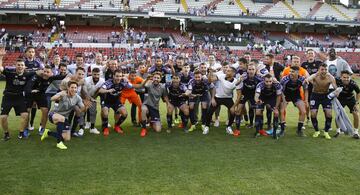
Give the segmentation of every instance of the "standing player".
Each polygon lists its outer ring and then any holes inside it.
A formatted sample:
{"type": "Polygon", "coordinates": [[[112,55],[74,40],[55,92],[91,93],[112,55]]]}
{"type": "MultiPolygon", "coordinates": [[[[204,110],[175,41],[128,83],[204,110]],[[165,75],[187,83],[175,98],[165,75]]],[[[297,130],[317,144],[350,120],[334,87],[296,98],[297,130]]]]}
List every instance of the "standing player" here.
{"type": "MultiPolygon", "coordinates": [[[[136,76],[137,76],[143,79],[144,80],[146,79],[148,75],[147,70],[145,64],[141,63],[139,63],[138,68],[136,72],[136,76]]],[[[132,103],[131,110],[131,120],[133,124],[136,123],[136,111],[137,105],[133,104],[132,103]]],[[[141,102],[145,101],[144,100],[145,91],[144,87],[139,87],[141,88],[135,88],[136,93],[137,93],[140,98],[141,102]]],[[[140,117],[138,117],[139,125],[141,122],[140,117]]],[[[141,108],[140,109],[141,111],[141,108]]]]}
{"type": "Polygon", "coordinates": [[[297,66],[291,66],[290,74],[289,75],[282,78],[281,83],[285,101],[282,102],[280,107],[281,109],[281,121],[280,125],[281,127],[281,131],[280,135],[283,136],[285,131],[285,113],[287,106],[290,101],[298,108],[300,114],[299,115],[298,125],[297,130],[297,135],[301,137],[304,137],[305,135],[302,129],[304,123],[306,111],[306,107],[307,101],[303,101],[300,94],[302,86],[305,91],[305,99],[307,99],[307,86],[305,83],[305,77],[299,76],[299,67],[297,66]]]}
{"type": "Polygon", "coordinates": [[[162,78],[161,83],[165,83],[167,79],[166,77],[169,75],[174,74],[175,74],[175,71],[173,66],[171,62],[173,61],[169,60],[169,62],[170,68],[164,65],[163,66],[163,61],[161,57],[156,57],[155,64],[155,65],[149,68],[148,73],[152,74],[156,72],[160,72],[161,73],[163,77],[162,78]]]}
{"type": "MultiPolygon", "coordinates": [[[[139,96],[136,92],[134,88],[124,88],[120,97],[120,101],[122,105],[125,105],[125,101],[128,100],[130,104],[136,105],[136,106],[138,109],[138,117],[139,121],[138,122],[134,121],[132,121],[133,125],[135,126],[141,122],[141,108],[142,102],[139,96]]],[[[140,77],[136,75],[136,71],[135,70],[131,70],[129,75],[128,78],[129,83],[134,87],[140,85],[143,81],[144,80],[140,77]]]]}
{"type": "MultiPolygon", "coordinates": [[[[321,63],[321,61],[315,60],[316,54],[315,56],[315,52],[313,49],[309,49],[306,51],[306,55],[307,61],[303,62],[301,65],[302,68],[306,69],[309,74],[310,75],[311,75],[315,74],[318,70],[321,63]]],[[[312,84],[309,84],[308,87],[308,99],[304,101],[308,101],[307,108],[306,107],[307,124],[310,120],[309,115],[310,111],[310,107],[309,106],[312,89],[312,84]]]]}
{"type": "Polygon", "coordinates": [[[110,108],[113,109],[116,122],[114,126],[114,130],[115,132],[123,134],[123,130],[120,126],[125,120],[127,116],[127,112],[125,107],[121,104],[120,100],[120,96],[123,89],[128,88],[132,88],[132,85],[125,80],[123,76],[123,74],[121,70],[116,70],[113,79],[107,80],[99,91],[99,93],[103,93],[105,97],[101,103],[102,111],[102,125],[104,137],[109,135],[108,121],[108,117],[110,108]]]}
{"type": "Polygon", "coordinates": [[[325,130],[324,135],[326,139],[332,139],[328,133],[328,132],[331,127],[332,117],[332,110],[331,99],[328,97],[329,93],[329,86],[331,85],[335,88],[337,87],[335,79],[332,75],[327,72],[327,64],[321,63],[318,72],[306,79],[306,82],[311,83],[313,86],[312,95],[310,99],[311,118],[313,126],[315,130],[313,137],[319,137],[320,133],[318,126],[317,114],[320,104],[321,104],[324,111],[325,117],[326,118],[325,125],[325,130]]]}
{"type": "Polygon", "coordinates": [[[215,82],[215,86],[212,91],[211,103],[206,119],[206,125],[203,131],[204,135],[208,134],[211,118],[215,111],[222,105],[226,106],[228,109],[230,117],[229,115],[229,120],[226,129],[226,133],[230,134],[234,134],[233,133],[232,127],[231,127],[235,117],[235,111],[233,99],[233,91],[239,83],[240,80],[239,80],[234,77],[236,72],[236,69],[232,67],[226,69],[226,74],[219,74],[215,75],[211,72],[209,76],[212,82],[215,82]]]}
{"type": "Polygon", "coordinates": [[[41,136],[46,126],[47,121],[48,117],[48,113],[49,109],[50,109],[48,100],[45,92],[51,83],[56,80],[60,81],[65,78],[65,75],[57,75],[53,76],[52,67],[47,65],[46,65],[41,76],[36,75],[27,83],[26,87],[31,90],[31,94],[26,102],[28,111],[30,111],[30,110],[34,104],[40,109],[42,113],[40,125],[39,129],[39,133],[41,136]]]}
{"type": "Polygon", "coordinates": [[[180,83],[180,79],[178,75],[174,75],[171,82],[166,84],[166,86],[169,102],[167,105],[167,118],[168,128],[167,132],[170,133],[172,128],[172,114],[175,108],[179,108],[181,112],[180,114],[182,121],[183,128],[186,133],[188,132],[187,125],[188,120],[189,116],[189,108],[186,102],[187,100],[186,96],[187,96],[186,92],[187,90],[186,86],[180,83]]]}
{"type": "Polygon", "coordinates": [[[273,112],[274,114],[273,133],[273,138],[277,140],[277,135],[276,133],[278,124],[279,108],[281,100],[282,90],[280,83],[274,81],[274,77],[270,74],[268,74],[264,76],[264,81],[260,82],[257,86],[255,92],[255,101],[257,104],[255,122],[256,130],[255,137],[259,137],[261,133],[261,135],[267,135],[265,131],[261,128],[263,128],[263,111],[265,106],[268,107],[269,111],[273,112]]]}
{"type": "Polygon", "coordinates": [[[156,72],[153,74],[148,76],[148,77],[140,86],[144,86],[148,93],[142,105],[142,120],[141,124],[142,128],[140,133],[141,137],[145,137],[147,133],[146,125],[147,115],[148,117],[149,115],[152,128],[157,132],[161,132],[161,125],[159,107],[159,102],[162,97],[168,106],[169,102],[165,85],[161,84],[160,82],[162,77],[160,72],[156,72]],[[148,79],[152,79],[151,83],[147,83],[148,79]]]}
{"type": "Polygon", "coordinates": [[[54,124],[55,124],[57,128],[56,132],[49,131],[48,129],[45,129],[43,134],[41,138],[42,141],[50,135],[57,139],[57,144],[56,146],[60,149],[67,149],[63,142],[64,141],[70,141],[71,137],[69,126],[69,116],[72,110],[76,108],[80,109],[81,112],[87,110],[81,98],[77,93],[77,86],[78,86],[77,82],[69,81],[68,86],[66,91],[62,91],[58,93],[51,98],[51,101],[57,101],[58,103],[53,110],[49,112],[49,121],[54,124]]]}
{"type": "Polygon", "coordinates": [[[100,133],[95,127],[96,118],[97,114],[97,103],[95,100],[98,94],[98,92],[105,82],[106,81],[102,78],[101,77],[101,72],[99,68],[95,67],[96,68],[92,69],[92,76],[85,78],[84,90],[93,100],[91,105],[87,113],[89,115],[90,119],[90,133],[96,134],[100,134],[100,133]]]}
{"type": "MultiPolygon", "coordinates": [[[[44,68],[44,65],[37,59],[36,58],[36,52],[34,47],[32,46],[30,46],[26,48],[25,53],[25,70],[30,71],[34,71],[39,70],[44,68]]],[[[37,110],[36,105],[32,105],[31,107],[31,111],[29,110],[28,109],[28,113],[31,113],[31,116],[29,125],[28,129],[30,130],[34,130],[34,129],[33,125],[37,110]]],[[[30,97],[25,97],[26,101],[28,102],[32,101],[30,99],[30,97]]],[[[25,135],[27,135],[27,131],[25,131],[25,135]]]]}
{"type": "Polygon", "coordinates": [[[234,131],[234,135],[236,136],[240,135],[240,115],[245,107],[247,101],[250,103],[249,110],[250,124],[247,128],[252,128],[253,127],[254,115],[254,111],[253,111],[256,107],[256,103],[254,99],[256,86],[263,80],[262,78],[256,75],[256,67],[253,63],[249,64],[247,68],[247,72],[241,77],[242,81],[238,87],[237,88],[237,99],[235,105],[237,105],[236,118],[236,130],[234,131]]]}
{"type": "Polygon", "coordinates": [[[194,74],[194,79],[190,80],[189,82],[187,94],[190,94],[189,103],[191,126],[189,130],[189,131],[193,131],[197,122],[195,108],[196,102],[201,102],[201,114],[202,130],[205,126],[206,122],[206,117],[208,106],[208,104],[210,100],[209,93],[209,89],[214,86],[211,85],[214,85],[209,83],[207,78],[203,78],[203,77],[200,71],[195,71],[194,74]]]}
{"type": "Polygon", "coordinates": [[[20,131],[18,137],[21,140],[24,136],[24,131],[27,126],[27,121],[28,115],[25,104],[25,86],[28,81],[34,76],[34,72],[25,72],[25,65],[24,60],[20,59],[16,60],[15,70],[10,70],[2,66],[2,60],[5,53],[5,49],[1,47],[0,52],[0,72],[5,76],[6,82],[5,89],[3,93],[2,101],[1,106],[1,112],[0,117],[1,121],[1,125],[4,130],[4,140],[6,141],[10,139],[8,124],[8,116],[11,109],[14,108],[16,116],[21,116],[20,127],[20,131]]]}
{"type": "MultiPolygon", "coordinates": [[[[353,116],[354,133],[353,136],[355,139],[359,139],[358,127],[359,127],[359,110],[358,106],[360,97],[360,90],[358,85],[355,81],[351,79],[351,74],[350,72],[345,70],[341,72],[341,77],[340,79],[336,79],[336,83],[338,87],[342,87],[342,90],[338,97],[338,99],[344,108],[347,106],[352,114],[353,116]],[[356,95],[354,95],[354,91],[355,91],[356,95]]],[[[340,128],[338,128],[336,133],[334,137],[338,137],[340,134],[340,128]]]]}

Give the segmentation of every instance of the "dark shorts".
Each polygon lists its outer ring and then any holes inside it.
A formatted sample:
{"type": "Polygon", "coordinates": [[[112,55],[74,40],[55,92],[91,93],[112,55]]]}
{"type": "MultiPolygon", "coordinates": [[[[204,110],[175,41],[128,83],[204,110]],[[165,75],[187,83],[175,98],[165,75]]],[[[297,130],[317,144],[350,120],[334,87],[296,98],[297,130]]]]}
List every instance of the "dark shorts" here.
{"type": "Polygon", "coordinates": [[[254,97],[253,95],[253,97],[245,95],[244,94],[241,98],[240,103],[241,104],[245,105],[247,103],[245,102],[250,102],[251,107],[254,108],[256,107],[256,103],[254,97]]]}
{"type": "Polygon", "coordinates": [[[186,103],[185,101],[171,101],[170,99],[170,103],[175,107],[176,107],[180,108],[183,104],[187,104],[186,103]]]}
{"type": "Polygon", "coordinates": [[[33,104],[36,103],[37,107],[40,108],[49,108],[48,105],[47,96],[44,94],[35,94],[31,95],[26,102],[27,102],[27,108],[32,108],[33,104]]]}
{"type": "Polygon", "coordinates": [[[120,103],[120,100],[116,102],[112,102],[102,101],[101,104],[101,108],[106,108],[111,109],[109,108],[113,109],[114,112],[116,112],[122,107],[124,106],[120,103]]]}
{"type": "Polygon", "coordinates": [[[353,98],[349,100],[338,99],[341,104],[343,107],[344,108],[347,106],[349,109],[351,114],[352,113],[355,111],[356,102],[355,98],[353,98]]]}
{"type": "Polygon", "coordinates": [[[148,110],[148,115],[151,119],[151,122],[160,122],[160,115],[159,110],[156,109],[148,105],[146,105],[146,106],[148,110]]]}
{"type": "Polygon", "coordinates": [[[318,110],[320,105],[322,105],[322,108],[325,109],[332,109],[332,105],[331,101],[328,97],[327,98],[328,94],[323,94],[313,93],[311,94],[310,103],[310,110],[318,110]]]}
{"type": "Polygon", "coordinates": [[[210,100],[210,98],[209,93],[205,93],[201,96],[200,96],[193,98],[189,98],[189,102],[194,103],[199,101],[200,102],[204,102],[208,103],[210,100]]]}
{"type": "Polygon", "coordinates": [[[276,105],[276,98],[272,98],[270,99],[261,99],[263,103],[262,104],[258,104],[256,105],[256,109],[264,110],[265,106],[267,106],[267,105],[272,109],[274,109],[276,105]]]}
{"type": "Polygon", "coordinates": [[[295,95],[291,96],[287,95],[285,97],[285,101],[288,102],[292,102],[296,107],[296,103],[302,100],[300,96],[295,95]]]}
{"type": "Polygon", "coordinates": [[[1,108],[1,115],[8,115],[12,108],[14,108],[16,116],[18,116],[22,113],[26,113],[27,112],[25,98],[22,96],[10,96],[4,95],[2,99],[1,108]]]}

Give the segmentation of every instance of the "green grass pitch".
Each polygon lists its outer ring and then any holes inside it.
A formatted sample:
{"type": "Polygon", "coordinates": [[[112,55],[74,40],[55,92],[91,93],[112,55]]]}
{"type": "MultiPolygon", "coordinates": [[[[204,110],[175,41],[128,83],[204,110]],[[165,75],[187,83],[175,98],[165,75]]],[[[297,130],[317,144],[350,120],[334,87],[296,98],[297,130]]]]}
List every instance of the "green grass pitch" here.
{"type": "MultiPolygon", "coordinates": [[[[360,142],[347,136],[342,136],[336,139],[312,138],[313,130],[311,126],[306,128],[307,138],[300,138],[295,135],[298,114],[293,105],[289,105],[287,115],[287,133],[285,137],[275,141],[271,137],[252,138],[254,130],[241,127],[241,137],[234,137],[225,134],[226,108],[221,109],[222,126],[218,128],[211,128],[209,135],[203,136],[200,130],[187,134],[176,128],[170,135],[165,132],[157,133],[151,131],[145,139],[139,136],[140,129],[131,126],[129,117],[123,125],[126,135],[118,135],[111,131],[110,136],[105,138],[101,135],[93,135],[86,131],[84,138],[74,138],[66,144],[69,150],[61,151],[55,147],[55,139],[49,138],[40,143],[40,137],[34,133],[26,140],[17,140],[19,119],[11,112],[9,124],[11,131],[11,140],[0,143],[0,188],[1,194],[359,194],[360,188],[360,142]]],[[[320,128],[324,127],[323,113],[319,112],[319,118],[320,128]]],[[[164,128],[166,111],[162,104],[161,112],[164,128]]],[[[34,128],[38,128],[40,113],[38,112],[34,128]]],[[[4,90],[4,82],[0,82],[0,90],[4,90]]],[[[100,116],[96,125],[100,130],[100,116]]],[[[54,129],[54,125],[48,125],[49,129],[54,129]]]]}

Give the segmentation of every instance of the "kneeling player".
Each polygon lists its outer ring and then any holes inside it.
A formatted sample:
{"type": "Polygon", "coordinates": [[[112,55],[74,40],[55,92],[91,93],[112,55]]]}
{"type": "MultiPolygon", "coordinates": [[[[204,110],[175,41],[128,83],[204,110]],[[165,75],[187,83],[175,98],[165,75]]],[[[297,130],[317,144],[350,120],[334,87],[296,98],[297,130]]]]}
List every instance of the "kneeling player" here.
{"type": "Polygon", "coordinates": [[[303,77],[299,76],[299,67],[297,66],[291,66],[290,69],[290,74],[282,78],[281,82],[282,88],[284,95],[283,101],[281,104],[281,131],[280,136],[283,136],[285,131],[285,111],[289,101],[293,102],[293,103],[298,109],[300,114],[299,117],[297,131],[298,136],[302,137],[306,136],[305,135],[302,129],[304,122],[306,114],[306,105],[307,101],[304,102],[301,98],[300,93],[301,87],[303,87],[305,91],[305,99],[307,99],[307,86],[304,81],[305,81],[305,77],[303,77]]]}
{"type": "Polygon", "coordinates": [[[187,100],[186,96],[187,96],[186,92],[187,90],[186,86],[182,84],[180,84],[180,80],[179,76],[175,75],[172,78],[172,82],[167,84],[166,86],[169,100],[169,102],[167,106],[167,118],[168,128],[167,132],[170,133],[172,128],[172,114],[175,108],[179,108],[181,112],[180,114],[183,126],[184,132],[188,132],[187,128],[187,124],[189,116],[189,107],[186,102],[187,100]]]}
{"type": "Polygon", "coordinates": [[[103,135],[108,137],[109,133],[108,122],[109,108],[113,109],[116,122],[114,126],[114,131],[118,133],[123,134],[123,130],[120,126],[125,120],[127,117],[127,112],[125,106],[121,104],[120,99],[120,95],[123,89],[128,88],[132,88],[131,84],[124,80],[122,71],[120,70],[116,70],[113,79],[111,79],[107,80],[99,91],[99,93],[104,94],[104,98],[102,102],[101,101],[102,111],[102,121],[103,135]]]}
{"type": "Polygon", "coordinates": [[[280,83],[274,81],[272,75],[268,74],[264,76],[264,81],[263,81],[257,85],[256,90],[255,97],[255,101],[257,104],[255,122],[256,130],[255,137],[259,137],[261,133],[261,135],[267,135],[265,131],[263,129],[263,111],[265,107],[266,106],[273,111],[274,115],[273,124],[273,138],[277,139],[277,134],[276,134],[278,123],[278,117],[279,113],[278,109],[280,104],[282,92],[282,88],[280,84],[280,83]]]}
{"type": "Polygon", "coordinates": [[[151,77],[149,74],[148,78],[140,85],[144,86],[148,93],[142,105],[142,120],[141,125],[142,127],[140,135],[142,137],[146,136],[147,132],[146,125],[146,120],[149,115],[152,128],[157,132],[161,132],[161,125],[159,109],[159,102],[162,97],[166,104],[169,104],[169,102],[165,85],[161,84],[160,83],[162,77],[160,72],[155,72],[151,77]],[[152,78],[152,82],[151,83],[147,83],[147,81],[151,78],[152,78]]]}
{"type": "MultiPolygon", "coordinates": [[[[354,133],[353,136],[355,139],[359,139],[358,129],[359,123],[359,116],[358,107],[360,96],[360,91],[359,87],[355,81],[351,79],[351,74],[350,72],[346,70],[341,72],[341,77],[340,79],[336,79],[337,86],[343,88],[341,92],[338,97],[338,99],[344,108],[347,106],[352,114],[353,116],[354,133]],[[354,90],[356,93],[356,98],[354,95],[354,90]]],[[[338,137],[340,134],[340,128],[338,128],[336,133],[334,137],[338,137]]]]}
{"type": "Polygon", "coordinates": [[[85,112],[86,108],[81,98],[77,93],[77,89],[78,85],[77,82],[69,81],[68,83],[68,87],[66,91],[62,91],[51,97],[51,101],[58,101],[53,110],[49,112],[49,121],[57,126],[56,132],[49,131],[48,129],[45,129],[41,138],[42,142],[49,135],[55,137],[57,140],[57,147],[61,149],[67,149],[63,142],[64,140],[68,141],[71,137],[68,119],[69,115],[71,111],[77,108],[85,112]]]}

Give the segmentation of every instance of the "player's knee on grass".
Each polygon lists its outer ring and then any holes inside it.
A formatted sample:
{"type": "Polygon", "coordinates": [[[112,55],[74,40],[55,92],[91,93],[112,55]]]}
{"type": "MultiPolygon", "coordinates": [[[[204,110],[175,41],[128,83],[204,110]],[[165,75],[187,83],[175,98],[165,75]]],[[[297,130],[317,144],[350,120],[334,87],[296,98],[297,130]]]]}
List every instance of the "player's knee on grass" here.
{"type": "Polygon", "coordinates": [[[161,132],[161,123],[159,122],[154,122],[152,126],[155,131],[157,132],[161,132]]]}
{"type": "Polygon", "coordinates": [[[65,142],[66,141],[70,141],[71,139],[71,131],[69,130],[65,130],[67,131],[63,131],[62,136],[65,142]]]}

